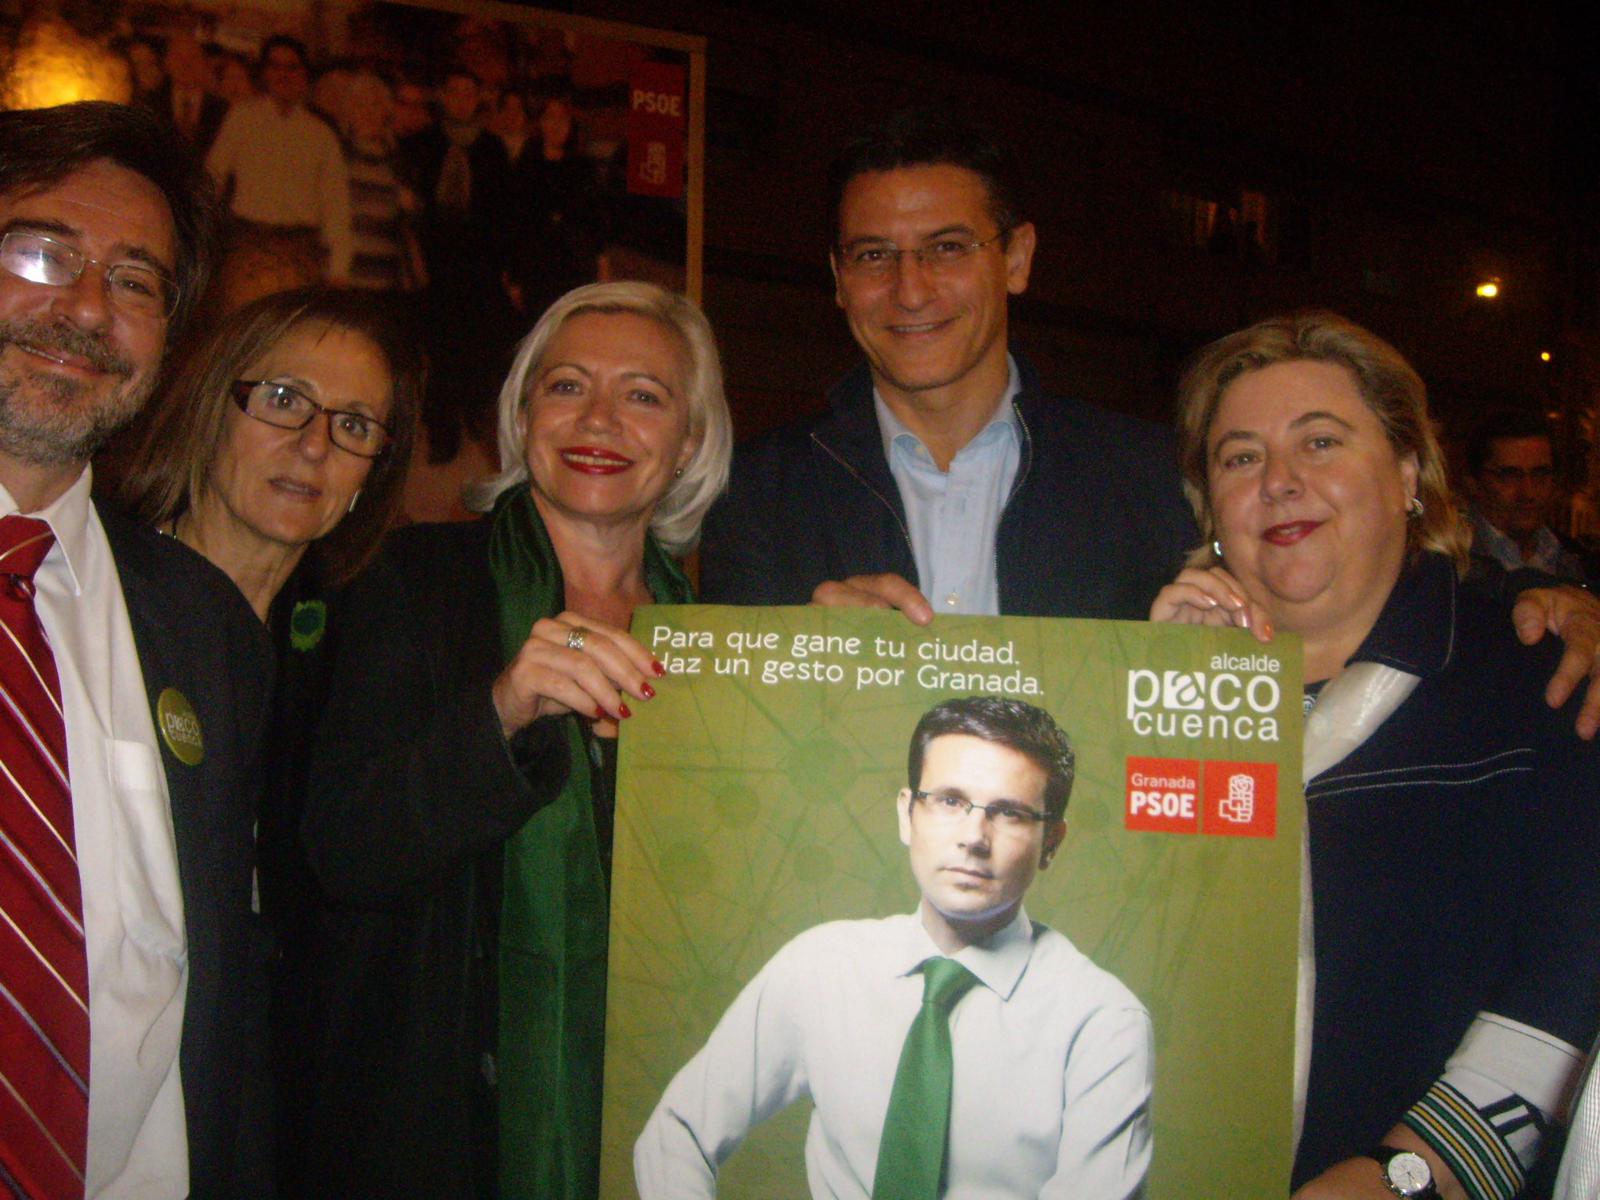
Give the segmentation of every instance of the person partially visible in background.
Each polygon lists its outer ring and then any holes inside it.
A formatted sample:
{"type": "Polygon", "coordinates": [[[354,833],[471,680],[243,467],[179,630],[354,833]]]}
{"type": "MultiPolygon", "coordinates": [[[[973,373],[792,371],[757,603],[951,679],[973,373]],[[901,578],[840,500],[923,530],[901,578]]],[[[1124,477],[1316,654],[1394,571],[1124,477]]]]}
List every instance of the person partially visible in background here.
{"type": "Polygon", "coordinates": [[[394,93],[380,77],[368,71],[353,74],[342,90],[342,109],[338,119],[349,179],[352,236],[351,287],[385,291],[415,291],[425,285],[427,276],[413,226],[421,206],[416,193],[405,183],[397,148],[394,93]]]}
{"type": "Polygon", "coordinates": [[[204,51],[197,39],[190,33],[179,31],[168,38],[164,55],[165,81],[141,101],[171,126],[198,157],[203,158],[213,144],[230,105],[209,90],[211,71],[204,51]]]}
{"type": "Polygon", "coordinates": [[[1473,429],[1466,446],[1467,490],[1471,500],[1472,555],[1493,560],[1506,570],[1532,567],[1565,581],[1587,584],[1600,582],[1593,560],[1576,544],[1552,527],[1563,500],[1549,425],[1540,415],[1519,409],[1502,409],[1491,413],[1473,429]]]}
{"type": "Polygon", "coordinates": [[[306,47],[292,36],[274,35],[262,43],[259,67],[266,94],[236,103],[230,109],[204,162],[229,199],[228,248],[244,247],[293,264],[304,282],[346,283],[349,277],[351,252],[349,192],[345,159],[333,130],[306,107],[310,81],[306,47]]]}

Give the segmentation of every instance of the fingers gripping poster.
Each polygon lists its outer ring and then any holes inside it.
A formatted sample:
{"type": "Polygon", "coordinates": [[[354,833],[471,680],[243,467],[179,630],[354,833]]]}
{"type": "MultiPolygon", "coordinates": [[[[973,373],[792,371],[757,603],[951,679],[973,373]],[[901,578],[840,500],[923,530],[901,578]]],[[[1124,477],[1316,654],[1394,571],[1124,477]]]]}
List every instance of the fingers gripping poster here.
{"type": "Polygon", "coordinates": [[[950,1097],[918,1111],[920,1123],[948,1123],[944,1195],[1121,1196],[1137,1174],[1154,1200],[1283,1195],[1289,1175],[1302,800],[1300,651],[1291,638],[1263,647],[1241,631],[1120,622],[945,617],[920,630],[894,612],[691,606],[640,609],[632,632],[668,669],[654,700],[637,706],[620,743],[607,1020],[602,1194],[606,1197],[715,1195],[775,1200],[871,1192],[902,1046],[924,997],[920,958],[946,953],[971,966],[978,979],[949,1009],[950,1097]],[[1006,923],[1019,908],[1025,917],[962,954],[948,940],[1006,923]],[[1071,785],[1058,822],[1062,774],[1071,785]]]}

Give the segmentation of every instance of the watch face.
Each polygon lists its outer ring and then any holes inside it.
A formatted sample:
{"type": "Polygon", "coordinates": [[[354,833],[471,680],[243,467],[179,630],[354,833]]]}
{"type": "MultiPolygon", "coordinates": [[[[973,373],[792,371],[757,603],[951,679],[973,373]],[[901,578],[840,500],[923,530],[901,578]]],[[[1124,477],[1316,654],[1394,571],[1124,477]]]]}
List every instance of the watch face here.
{"type": "Polygon", "coordinates": [[[1415,1153],[1403,1152],[1392,1157],[1387,1164],[1386,1174],[1393,1187],[1405,1196],[1418,1195],[1432,1184],[1431,1170],[1424,1159],[1415,1153]]]}

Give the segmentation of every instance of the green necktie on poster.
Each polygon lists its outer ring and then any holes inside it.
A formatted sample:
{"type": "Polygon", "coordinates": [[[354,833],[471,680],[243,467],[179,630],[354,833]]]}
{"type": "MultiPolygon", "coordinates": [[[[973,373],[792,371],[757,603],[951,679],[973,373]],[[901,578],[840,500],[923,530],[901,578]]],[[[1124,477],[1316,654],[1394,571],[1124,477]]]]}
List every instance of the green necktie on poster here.
{"type": "Polygon", "coordinates": [[[953,1070],[949,1021],[954,1005],[978,980],[961,963],[949,958],[933,958],[924,963],[924,995],[922,1005],[906,1037],[893,1084],[882,1135],[872,1195],[875,1200],[938,1200],[949,1122],[953,1070]]]}

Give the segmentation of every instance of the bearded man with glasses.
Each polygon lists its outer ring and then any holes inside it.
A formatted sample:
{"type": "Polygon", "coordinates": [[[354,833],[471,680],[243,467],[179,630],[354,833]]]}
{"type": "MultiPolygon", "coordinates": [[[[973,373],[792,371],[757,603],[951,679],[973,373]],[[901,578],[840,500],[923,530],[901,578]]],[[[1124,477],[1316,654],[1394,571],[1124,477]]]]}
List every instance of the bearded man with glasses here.
{"type": "Polygon", "coordinates": [[[1028,920],[1023,896],[1060,847],[1075,761],[1068,739],[1047,712],[1020,701],[975,696],[945,701],[923,715],[911,737],[907,785],[897,796],[898,830],[922,897],[916,913],[876,920],[830,922],[806,931],[779,951],[735,1000],[702,1049],[671,1082],[634,1149],[641,1200],[715,1196],[717,1171],[753,1127],[804,1095],[814,1103],[805,1157],[813,1196],[907,1200],[983,1195],[1108,1200],[1140,1195],[1151,1155],[1152,1030],[1147,1011],[1128,989],[1053,930],[1028,920]]]}
{"type": "Polygon", "coordinates": [[[212,192],[184,146],[147,111],[100,102],[0,114],[0,1048],[0,1193],[26,1198],[138,1195],[158,1200],[246,1195],[231,1166],[242,1145],[238,1060],[245,1053],[256,749],[270,669],[258,624],[227,577],[178,544],[91,503],[89,457],[150,395],[169,340],[191,314],[209,272],[212,192]]]}

